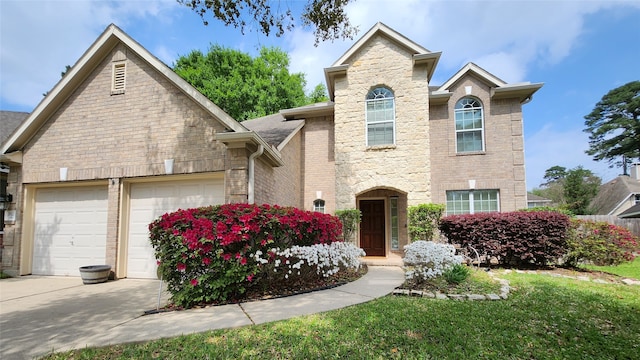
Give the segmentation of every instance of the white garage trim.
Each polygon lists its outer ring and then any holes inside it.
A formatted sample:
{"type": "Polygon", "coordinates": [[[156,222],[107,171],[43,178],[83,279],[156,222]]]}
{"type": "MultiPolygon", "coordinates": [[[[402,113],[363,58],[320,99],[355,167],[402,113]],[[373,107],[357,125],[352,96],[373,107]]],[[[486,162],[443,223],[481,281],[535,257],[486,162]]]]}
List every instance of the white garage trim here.
{"type": "MultiPolygon", "coordinates": [[[[60,189],[67,191],[71,189],[84,189],[88,187],[94,187],[98,186],[103,189],[105,194],[107,194],[107,181],[92,181],[90,182],[49,183],[45,184],[33,184],[24,186],[24,194],[22,227],[23,231],[20,252],[20,275],[25,275],[33,273],[33,265],[35,234],[37,222],[36,221],[36,195],[39,189],[48,190],[60,189]]],[[[105,199],[104,204],[105,215],[107,210],[107,202],[105,199]]],[[[106,220],[105,222],[105,229],[98,229],[106,233],[106,220]]],[[[104,239],[106,242],[106,236],[105,234],[104,239]]],[[[80,275],[78,274],[69,274],[72,275],[80,275]]],[[[104,243],[101,239],[100,243],[104,243]]]]}
{"type": "Polygon", "coordinates": [[[153,249],[148,242],[148,224],[164,213],[174,211],[180,208],[190,208],[224,203],[225,196],[224,185],[224,172],[193,175],[176,175],[137,179],[127,179],[123,184],[122,209],[120,241],[118,251],[118,262],[117,273],[118,277],[155,278],[156,274],[155,260],[153,256],[153,249]]]}

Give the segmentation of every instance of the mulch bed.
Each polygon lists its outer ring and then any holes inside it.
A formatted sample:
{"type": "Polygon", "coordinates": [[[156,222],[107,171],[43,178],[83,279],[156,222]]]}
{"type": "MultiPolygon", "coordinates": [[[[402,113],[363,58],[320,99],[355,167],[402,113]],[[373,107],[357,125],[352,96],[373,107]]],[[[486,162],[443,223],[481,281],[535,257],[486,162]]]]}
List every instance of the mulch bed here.
{"type": "MultiPolygon", "coordinates": [[[[236,304],[254,301],[273,299],[313,292],[337,287],[356,280],[360,278],[367,273],[368,269],[366,264],[362,264],[358,271],[341,272],[328,278],[319,278],[312,282],[300,282],[292,281],[287,283],[286,286],[280,286],[276,288],[261,288],[257,286],[249,288],[240,298],[228,299],[230,300],[211,303],[204,303],[193,306],[191,309],[231,304],[236,304]]],[[[163,308],[145,311],[145,315],[148,315],[163,312],[185,310],[185,308],[176,306],[172,304],[169,304],[163,308]]]]}

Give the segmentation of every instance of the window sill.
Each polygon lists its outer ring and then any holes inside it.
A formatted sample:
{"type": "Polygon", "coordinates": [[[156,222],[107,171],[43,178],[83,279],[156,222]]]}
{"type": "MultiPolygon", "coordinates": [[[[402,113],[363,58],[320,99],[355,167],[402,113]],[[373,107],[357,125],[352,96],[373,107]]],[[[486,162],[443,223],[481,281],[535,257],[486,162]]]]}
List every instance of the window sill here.
{"type": "Polygon", "coordinates": [[[456,153],[456,156],[465,156],[482,155],[486,155],[486,152],[484,151],[473,151],[475,152],[470,152],[456,153]]]}
{"type": "Polygon", "coordinates": [[[391,150],[396,149],[396,145],[391,144],[389,145],[382,145],[370,146],[366,147],[366,151],[376,151],[391,150]]]}

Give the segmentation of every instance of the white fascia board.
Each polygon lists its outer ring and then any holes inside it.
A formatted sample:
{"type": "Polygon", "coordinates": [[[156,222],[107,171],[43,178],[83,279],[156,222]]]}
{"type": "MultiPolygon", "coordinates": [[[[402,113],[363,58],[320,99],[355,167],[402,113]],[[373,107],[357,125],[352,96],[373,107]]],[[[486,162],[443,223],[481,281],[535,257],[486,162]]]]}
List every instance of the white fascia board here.
{"type": "Polygon", "coordinates": [[[262,145],[264,148],[263,156],[267,157],[271,165],[278,167],[284,165],[280,151],[270,145],[256,133],[252,131],[248,131],[244,132],[231,132],[215,133],[215,139],[224,143],[251,143],[255,145],[262,145]]]}

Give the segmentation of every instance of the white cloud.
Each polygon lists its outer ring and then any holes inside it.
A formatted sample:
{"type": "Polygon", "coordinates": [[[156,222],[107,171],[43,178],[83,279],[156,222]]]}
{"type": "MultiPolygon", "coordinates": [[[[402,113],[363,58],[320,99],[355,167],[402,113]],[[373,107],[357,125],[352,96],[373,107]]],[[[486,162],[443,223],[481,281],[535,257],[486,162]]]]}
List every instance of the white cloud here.
{"type": "MultiPolygon", "coordinates": [[[[622,4],[640,7],[640,2],[635,1],[613,2],[604,0],[583,2],[575,1],[428,1],[410,0],[404,1],[359,0],[347,6],[347,12],[353,25],[359,26],[361,36],[379,20],[430,50],[443,52],[438,69],[433,80],[435,85],[443,83],[467,62],[474,62],[507,82],[536,81],[527,78],[527,71],[534,63],[555,64],[568,56],[583,32],[585,16],[601,10],[622,4]]],[[[288,43],[288,49],[292,57],[292,68],[307,72],[311,84],[324,77],[312,75],[312,71],[330,66],[354,41],[339,41],[326,47],[322,45],[313,49],[313,38],[308,30],[297,30],[288,43]]]]}
{"type": "Polygon", "coordinates": [[[591,171],[605,182],[610,180],[617,176],[622,171],[619,169],[612,169],[604,162],[596,162],[584,152],[588,147],[588,134],[577,128],[564,131],[560,131],[551,124],[546,124],[538,131],[525,139],[525,157],[527,180],[527,188],[531,189],[539,186],[542,182],[545,170],[556,165],[570,169],[581,166],[591,171]]]}

